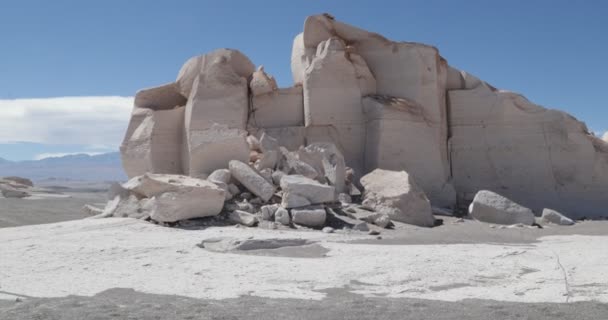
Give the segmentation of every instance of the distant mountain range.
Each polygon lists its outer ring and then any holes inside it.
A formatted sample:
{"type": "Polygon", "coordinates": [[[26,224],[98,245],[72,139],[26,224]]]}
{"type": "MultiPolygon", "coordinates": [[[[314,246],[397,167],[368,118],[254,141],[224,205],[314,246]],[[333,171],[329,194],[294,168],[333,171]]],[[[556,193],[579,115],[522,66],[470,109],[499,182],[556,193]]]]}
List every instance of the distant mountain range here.
{"type": "Polygon", "coordinates": [[[89,181],[122,181],[127,179],[121,164],[120,153],[116,152],[90,156],[86,154],[69,155],[61,157],[46,158],[41,160],[11,161],[0,158],[0,176],[16,176],[25,177],[34,180],[57,179],[82,180],[89,181]]]}

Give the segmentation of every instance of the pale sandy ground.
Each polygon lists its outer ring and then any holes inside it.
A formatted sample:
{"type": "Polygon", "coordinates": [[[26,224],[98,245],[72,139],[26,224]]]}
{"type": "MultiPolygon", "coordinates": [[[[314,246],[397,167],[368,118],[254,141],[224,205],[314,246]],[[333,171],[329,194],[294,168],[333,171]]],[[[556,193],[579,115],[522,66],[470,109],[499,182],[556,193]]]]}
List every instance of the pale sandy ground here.
{"type": "Polygon", "coordinates": [[[116,219],[86,220],[0,229],[0,319],[360,319],[364,318],[399,319],[608,319],[608,221],[583,222],[571,227],[550,226],[543,229],[529,228],[492,228],[487,224],[471,221],[458,222],[453,218],[446,218],[443,226],[431,229],[400,225],[394,230],[382,232],[381,239],[359,232],[327,234],[318,231],[268,230],[254,228],[214,227],[197,230],[186,230],[162,227],[136,220],[116,219]],[[246,239],[276,239],[307,238],[315,243],[307,246],[228,253],[211,252],[197,246],[202,240],[219,236],[246,239]]]}

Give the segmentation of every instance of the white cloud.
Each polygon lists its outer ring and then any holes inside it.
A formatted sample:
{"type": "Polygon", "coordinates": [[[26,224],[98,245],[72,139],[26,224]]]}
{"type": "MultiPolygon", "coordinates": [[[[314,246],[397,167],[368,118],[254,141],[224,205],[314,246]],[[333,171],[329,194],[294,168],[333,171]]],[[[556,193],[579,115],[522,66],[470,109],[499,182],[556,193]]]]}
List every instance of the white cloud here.
{"type": "Polygon", "coordinates": [[[16,141],[34,142],[48,144],[70,144],[91,145],[93,149],[101,145],[115,150],[120,143],[126,130],[131,112],[133,101],[133,97],[103,96],[91,96],[89,97],[60,97],[52,98],[0,100],[0,143],[16,141]]]}
{"type": "Polygon", "coordinates": [[[44,153],[38,154],[34,156],[33,160],[39,160],[49,158],[56,158],[65,156],[70,155],[82,154],[86,154],[91,156],[95,155],[104,154],[101,152],[75,152],[71,153],[44,153]]]}

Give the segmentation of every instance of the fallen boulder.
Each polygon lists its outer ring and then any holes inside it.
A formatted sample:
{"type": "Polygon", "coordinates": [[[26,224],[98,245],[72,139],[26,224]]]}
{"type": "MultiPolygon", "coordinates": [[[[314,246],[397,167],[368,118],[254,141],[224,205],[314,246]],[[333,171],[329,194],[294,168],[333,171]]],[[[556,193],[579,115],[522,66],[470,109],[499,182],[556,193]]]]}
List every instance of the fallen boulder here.
{"type": "Polygon", "coordinates": [[[293,223],[296,224],[309,227],[322,227],[325,225],[326,215],[326,209],[322,206],[309,206],[311,207],[306,207],[294,209],[291,210],[292,220],[293,223]]]}
{"type": "Polygon", "coordinates": [[[228,215],[229,220],[236,223],[250,227],[254,226],[258,221],[257,217],[255,215],[245,211],[240,210],[231,211],[228,215]]]}
{"type": "Polygon", "coordinates": [[[542,212],[542,217],[541,215],[542,220],[555,224],[562,225],[572,225],[576,223],[571,219],[565,216],[557,211],[547,208],[545,208],[542,212]]]}
{"type": "Polygon", "coordinates": [[[274,186],[247,164],[237,160],[231,160],[229,163],[229,168],[232,176],[250,191],[266,202],[273,196],[275,190],[274,186]]]}
{"type": "Polygon", "coordinates": [[[469,207],[469,214],[475,219],[483,222],[506,225],[522,224],[527,225],[531,225],[535,223],[535,218],[534,214],[531,210],[516,203],[507,198],[493,192],[486,190],[480,190],[475,196],[469,207]]]}
{"type": "Polygon", "coordinates": [[[396,221],[426,227],[433,227],[435,219],[432,214],[430,202],[423,191],[415,182],[412,176],[404,171],[393,171],[377,169],[361,178],[361,183],[365,190],[363,196],[365,202],[377,212],[387,214],[390,219],[396,221]]]}
{"type": "Polygon", "coordinates": [[[283,225],[289,225],[291,220],[288,210],[282,207],[280,207],[275,211],[274,216],[274,221],[283,225]]]}
{"type": "MultiPolygon", "coordinates": [[[[336,198],[335,192],[335,188],[332,186],[322,184],[316,181],[301,175],[286,175],[281,178],[280,185],[284,193],[284,198],[293,199],[303,198],[310,204],[318,204],[330,202],[334,202],[336,198]]],[[[297,201],[284,201],[283,204],[287,204],[286,208],[292,208],[297,206],[293,204],[297,201]]]]}

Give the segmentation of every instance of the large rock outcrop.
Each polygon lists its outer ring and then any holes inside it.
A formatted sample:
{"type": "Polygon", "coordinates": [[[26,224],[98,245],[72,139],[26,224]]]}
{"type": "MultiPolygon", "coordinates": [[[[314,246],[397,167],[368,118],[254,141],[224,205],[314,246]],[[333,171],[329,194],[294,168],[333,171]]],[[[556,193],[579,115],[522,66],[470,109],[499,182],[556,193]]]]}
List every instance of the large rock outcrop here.
{"type": "Polygon", "coordinates": [[[474,88],[449,91],[452,171],[454,176],[454,183],[459,195],[459,201],[466,202],[468,196],[482,189],[492,190],[534,210],[539,213],[546,207],[555,209],[573,218],[596,217],[607,214],[608,199],[605,195],[608,188],[608,144],[590,134],[585,125],[566,113],[541,107],[530,102],[520,94],[495,90],[484,83],[474,88]]]}
{"type": "MultiPolygon", "coordinates": [[[[263,202],[280,200],[290,207],[312,203],[307,197],[277,190],[284,176],[297,174],[336,191],[331,197],[360,197],[358,178],[377,169],[407,172],[402,184],[416,183],[416,194],[425,195],[434,207],[466,209],[479,190],[491,190],[539,213],[544,208],[552,208],[571,218],[608,216],[605,193],[608,188],[608,143],[590,134],[584,124],[565,113],[537,106],[518,94],[499,90],[474,75],[450,66],[435,47],[418,43],[390,41],[382,36],[338,21],[328,14],[306,17],[303,30],[293,41],[291,64],[294,86],[280,89],[274,78],[235,49],[220,49],[190,59],[182,67],[175,82],[139,91],[135,97],[133,113],[121,149],[124,167],[129,177],[150,173],[182,174],[202,178],[219,169],[227,169],[231,160],[238,162],[238,173],[232,177],[263,202]],[[248,135],[251,143],[264,136],[272,147],[246,143],[248,135]],[[313,146],[333,146],[324,150],[313,146]]],[[[239,194],[239,186],[214,179],[229,201],[239,194]]],[[[426,204],[421,206],[426,218],[409,223],[431,225],[433,221],[426,204]]],[[[290,217],[281,210],[280,221],[288,223],[290,217]]],[[[405,205],[383,206],[408,211],[405,205]]]]}
{"type": "MultiPolygon", "coordinates": [[[[359,174],[369,172],[375,168],[381,168],[407,171],[418,179],[431,200],[441,206],[451,206],[455,201],[455,196],[449,183],[450,169],[448,160],[447,137],[446,87],[448,67],[436,48],[423,44],[391,41],[379,35],[340,22],[326,14],[308,17],[305,21],[303,34],[294,40],[294,53],[292,53],[292,70],[296,83],[300,78],[304,81],[306,110],[306,75],[314,69],[321,49],[328,48],[327,42],[337,43],[336,38],[348,44],[346,50],[351,58],[352,65],[359,65],[356,79],[370,79],[359,87],[363,95],[378,94],[389,100],[395,98],[405,98],[418,104],[426,126],[419,134],[408,136],[408,141],[401,144],[411,148],[424,147],[427,162],[421,163],[419,152],[400,152],[394,161],[394,152],[379,148],[373,156],[367,149],[364,155],[359,153],[362,149],[358,149],[343,141],[354,136],[358,141],[354,144],[358,147],[362,145],[360,138],[370,134],[351,124],[362,118],[372,129],[381,123],[368,123],[379,118],[364,118],[361,101],[346,104],[341,100],[333,103],[358,107],[342,117],[353,120],[346,128],[337,127],[339,142],[350,147],[354,152],[344,151],[348,165],[359,170],[359,174]],[[311,52],[312,48],[317,48],[317,57],[311,60],[311,52]],[[365,163],[357,156],[372,160],[370,164],[365,163]],[[375,159],[387,159],[388,164],[383,161],[372,161],[375,159]],[[304,71],[304,77],[297,74],[304,71]],[[427,176],[429,171],[433,172],[432,176],[427,176]]],[[[346,84],[352,81],[347,69],[343,67],[340,74],[332,76],[346,84]]],[[[383,126],[398,125],[398,123],[385,119],[383,126]]],[[[353,88],[353,85],[342,85],[340,91],[345,92],[344,87],[353,88]]],[[[335,106],[329,110],[342,111],[339,107],[335,106]]],[[[336,50],[340,47],[336,44],[329,47],[336,50]]],[[[407,114],[408,110],[395,110],[407,114]]],[[[311,104],[311,108],[322,108],[311,104]]]]}

